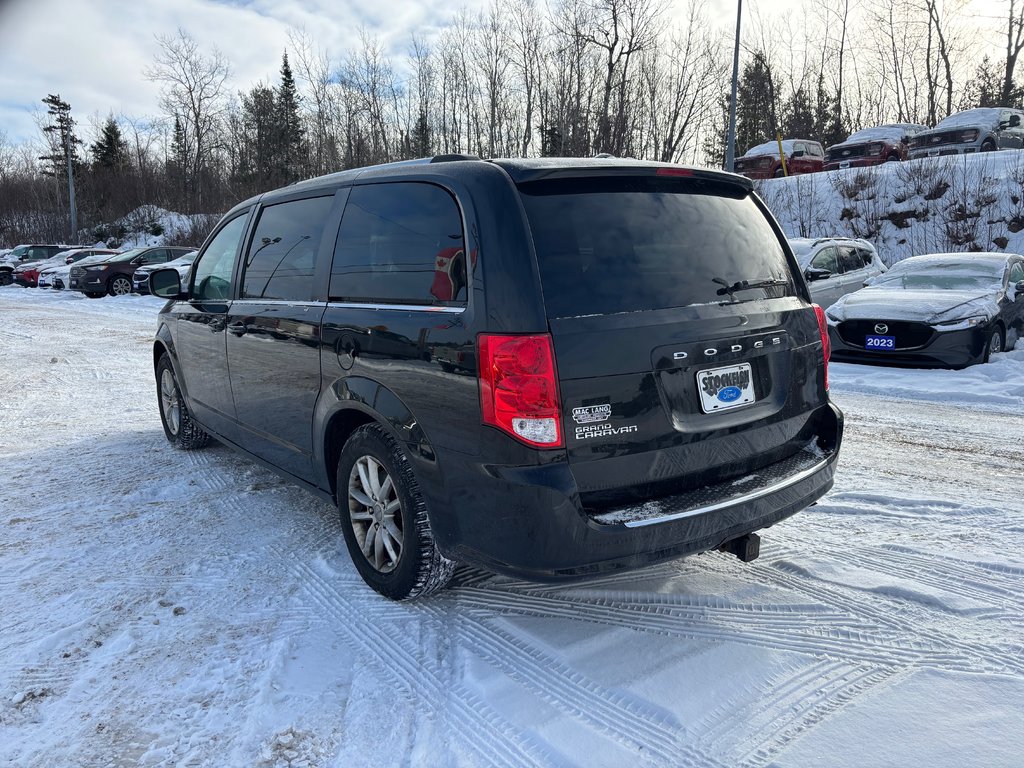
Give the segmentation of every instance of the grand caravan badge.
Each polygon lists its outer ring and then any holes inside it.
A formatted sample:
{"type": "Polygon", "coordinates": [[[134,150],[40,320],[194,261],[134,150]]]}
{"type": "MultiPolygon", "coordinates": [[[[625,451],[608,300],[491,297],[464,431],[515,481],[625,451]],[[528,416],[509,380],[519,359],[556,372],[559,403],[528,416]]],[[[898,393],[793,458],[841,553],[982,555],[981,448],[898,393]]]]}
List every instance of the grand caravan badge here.
{"type": "Polygon", "coordinates": [[[573,408],[572,412],[572,416],[575,422],[579,424],[587,424],[607,421],[611,416],[611,408],[610,404],[600,404],[573,408]]]}

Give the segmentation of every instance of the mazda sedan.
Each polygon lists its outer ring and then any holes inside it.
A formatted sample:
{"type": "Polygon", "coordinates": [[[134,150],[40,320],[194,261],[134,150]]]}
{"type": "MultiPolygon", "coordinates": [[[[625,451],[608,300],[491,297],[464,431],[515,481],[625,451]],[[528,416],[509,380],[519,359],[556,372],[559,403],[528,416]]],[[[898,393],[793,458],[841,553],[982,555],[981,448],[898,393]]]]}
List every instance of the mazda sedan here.
{"type": "Polygon", "coordinates": [[[975,363],[990,361],[992,355],[1013,347],[1024,329],[1024,257],[1016,254],[992,253],[951,253],[918,256],[905,259],[890,268],[886,273],[869,281],[867,287],[839,299],[826,312],[834,360],[917,366],[962,368],[975,363]]]}

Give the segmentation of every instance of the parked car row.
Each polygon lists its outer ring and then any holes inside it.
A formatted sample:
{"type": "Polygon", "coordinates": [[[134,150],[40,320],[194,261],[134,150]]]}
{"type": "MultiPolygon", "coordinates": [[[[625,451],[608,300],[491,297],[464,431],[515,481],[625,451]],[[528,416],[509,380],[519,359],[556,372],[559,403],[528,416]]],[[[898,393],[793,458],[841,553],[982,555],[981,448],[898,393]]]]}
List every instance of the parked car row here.
{"type": "Polygon", "coordinates": [[[14,282],[25,287],[34,287],[77,290],[92,298],[123,295],[134,291],[148,294],[148,273],[152,267],[171,265],[183,270],[184,277],[191,262],[179,260],[195,252],[189,247],[165,246],[136,248],[127,251],[47,245],[20,246],[13,251],[3,265],[9,268],[0,273],[8,277],[3,284],[14,282]],[[135,286],[135,274],[141,268],[145,270],[135,286]]]}
{"type": "Polygon", "coordinates": [[[931,128],[917,124],[903,123],[882,125],[857,131],[842,142],[823,149],[821,143],[807,139],[786,139],[781,142],[771,141],[751,148],[735,162],[734,171],[754,180],[850,168],[867,167],[893,161],[1001,150],[1024,148],[1024,111],[1007,108],[977,108],[950,115],[931,128]]]}

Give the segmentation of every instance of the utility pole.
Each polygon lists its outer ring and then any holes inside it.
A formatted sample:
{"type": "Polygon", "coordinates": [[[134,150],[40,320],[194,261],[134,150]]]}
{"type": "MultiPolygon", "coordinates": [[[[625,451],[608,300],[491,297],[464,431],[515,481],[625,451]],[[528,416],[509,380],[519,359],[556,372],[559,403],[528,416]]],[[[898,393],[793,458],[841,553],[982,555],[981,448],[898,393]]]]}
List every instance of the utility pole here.
{"type": "Polygon", "coordinates": [[[737,0],[737,13],[732,76],[731,93],[725,164],[725,171],[734,172],[736,120],[736,107],[738,84],[738,71],[742,4],[742,0],[737,0]]]}
{"type": "Polygon", "coordinates": [[[77,244],[77,238],[78,224],[76,198],[73,173],[73,168],[71,148],[71,132],[69,128],[65,135],[65,148],[67,163],[67,168],[69,192],[70,225],[71,229],[70,240],[69,244],[77,244]]]}

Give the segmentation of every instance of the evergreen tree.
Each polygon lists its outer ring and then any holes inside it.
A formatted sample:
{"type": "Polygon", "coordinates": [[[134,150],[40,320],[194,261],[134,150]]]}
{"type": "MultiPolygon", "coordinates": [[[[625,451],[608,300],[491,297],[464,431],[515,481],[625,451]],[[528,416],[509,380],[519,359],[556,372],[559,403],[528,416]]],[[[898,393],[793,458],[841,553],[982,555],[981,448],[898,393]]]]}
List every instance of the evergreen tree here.
{"type": "Polygon", "coordinates": [[[73,172],[77,172],[80,164],[77,155],[77,147],[83,143],[74,133],[75,122],[70,114],[71,106],[57,95],[51,94],[41,101],[48,106],[49,123],[42,129],[47,135],[51,153],[38,158],[49,164],[49,168],[44,169],[44,173],[61,178],[66,178],[68,158],[70,153],[73,172]]]}
{"type": "Polygon", "coordinates": [[[176,207],[184,205],[188,195],[188,171],[190,167],[187,136],[179,116],[175,116],[175,120],[170,151],[167,162],[168,175],[172,190],[172,206],[176,207]]]}
{"type": "Polygon", "coordinates": [[[801,86],[789,98],[783,108],[783,118],[780,129],[784,138],[816,138],[815,116],[813,112],[810,99],[805,89],[801,86]]]}
{"type": "Polygon", "coordinates": [[[963,100],[961,104],[961,109],[982,107],[1018,106],[1021,99],[1021,90],[1015,84],[1011,89],[1011,104],[1000,104],[1003,84],[1003,73],[996,69],[986,54],[975,71],[974,77],[969,80],[966,86],[963,100]]]}
{"type": "Polygon", "coordinates": [[[287,184],[302,178],[305,169],[304,154],[304,131],[299,110],[299,96],[292,72],[286,51],[282,60],[280,85],[276,90],[276,119],[279,135],[276,149],[277,161],[281,182],[287,184]]]}
{"type": "Polygon", "coordinates": [[[279,120],[280,112],[276,90],[262,84],[256,84],[248,94],[241,95],[243,138],[238,167],[239,180],[252,194],[282,185],[285,164],[282,143],[283,131],[279,120]]]}
{"type": "Polygon", "coordinates": [[[737,101],[736,154],[737,158],[752,147],[775,138],[777,115],[774,100],[776,85],[769,67],[763,55],[759,52],[754,55],[753,59],[744,65],[742,75],[738,84],[737,101]]]}
{"type": "Polygon", "coordinates": [[[434,154],[432,147],[432,132],[428,120],[427,115],[425,111],[421,111],[413,128],[410,140],[410,153],[412,157],[427,157],[434,154]]]}
{"type": "Polygon", "coordinates": [[[129,151],[128,146],[122,135],[119,127],[113,116],[109,116],[103,127],[99,138],[89,147],[93,160],[94,169],[120,170],[127,164],[129,151]]]}
{"type": "Polygon", "coordinates": [[[561,131],[553,124],[549,124],[541,128],[541,156],[546,157],[555,157],[564,155],[563,144],[563,137],[561,131]]]}

